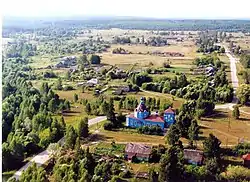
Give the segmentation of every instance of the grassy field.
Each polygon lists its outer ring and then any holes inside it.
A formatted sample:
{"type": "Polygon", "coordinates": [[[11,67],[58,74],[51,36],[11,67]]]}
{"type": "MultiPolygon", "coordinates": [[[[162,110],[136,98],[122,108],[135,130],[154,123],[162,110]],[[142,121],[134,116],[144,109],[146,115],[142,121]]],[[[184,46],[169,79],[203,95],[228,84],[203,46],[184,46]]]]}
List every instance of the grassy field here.
{"type": "Polygon", "coordinates": [[[61,98],[66,99],[70,101],[73,101],[74,95],[75,94],[77,94],[79,99],[80,100],[84,98],[85,99],[90,99],[90,100],[94,98],[93,92],[89,91],[85,91],[84,93],[80,92],[82,91],[78,89],[78,90],[62,91],[57,90],[56,92],[59,96],[61,98]]]}
{"type": "Polygon", "coordinates": [[[184,41],[186,42],[177,43],[167,46],[158,47],[154,46],[136,45],[112,45],[111,50],[111,51],[116,48],[120,48],[120,47],[128,51],[129,52],[136,53],[140,53],[138,52],[144,53],[157,51],[164,52],[178,52],[184,54],[186,59],[190,58],[191,60],[196,54],[196,48],[193,42],[188,41],[184,41]]]}
{"type": "Polygon", "coordinates": [[[231,145],[236,144],[242,139],[250,141],[250,116],[242,115],[239,120],[234,119],[232,116],[232,112],[228,110],[219,110],[216,114],[208,118],[202,118],[200,122],[201,125],[207,127],[202,127],[202,131],[204,136],[207,136],[210,132],[215,134],[222,142],[222,144],[227,145],[231,145]]]}

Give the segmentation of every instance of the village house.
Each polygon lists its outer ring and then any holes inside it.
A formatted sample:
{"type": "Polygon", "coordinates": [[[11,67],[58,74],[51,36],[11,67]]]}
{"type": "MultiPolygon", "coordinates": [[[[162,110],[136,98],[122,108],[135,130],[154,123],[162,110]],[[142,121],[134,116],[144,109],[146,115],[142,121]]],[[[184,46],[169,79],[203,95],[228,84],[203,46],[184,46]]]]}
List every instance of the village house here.
{"type": "Polygon", "coordinates": [[[99,83],[98,79],[94,78],[93,78],[89,80],[88,80],[86,84],[88,86],[94,86],[98,84],[99,83]]]}
{"type": "Polygon", "coordinates": [[[125,152],[125,159],[131,161],[135,160],[144,161],[149,161],[150,155],[151,155],[152,147],[150,146],[145,145],[141,144],[137,144],[129,143],[126,145],[125,152]]]}
{"type": "Polygon", "coordinates": [[[203,153],[203,151],[190,149],[184,149],[184,159],[185,159],[187,163],[197,165],[202,165],[203,163],[204,158],[203,153]]]}
{"type": "Polygon", "coordinates": [[[129,92],[130,91],[130,87],[125,85],[126,86],[118,86],[112,93],[112,94],[117,95],[121,95],[125,92],[129,92]]]}
{"type": "Polygon", "coordinates": [[[243,161],[243,165],[246,167],[250,167],[250,153],[246,154],[242,156],[243,161]]]}
{"type": "Polygon", "coordinates": [[[131,128],[136,128],[144,126],[160,126],[162,130],[163,130],[171,125],[171,124],[175,123],[175,112],[171,107],[168,109],[164,111],[164,116],[160,116],[156,113],[154,114],[150,114],[150,112],[148,108],[146,107],[145,102],[146,101],[145,97],[142,97],[140,103],[136,109],[135,108],[134,114],[127,115],[126,118],[126,126],[133,127],[131,128]]]}
{"type": "Polygon", "coordinates": [[[67,57],[63,57],[60,62],[55,65],[56,68],[67,68],[73,66],[75,66],[77,64],[76,57],[77,56],[69,56],[67,57]]]}

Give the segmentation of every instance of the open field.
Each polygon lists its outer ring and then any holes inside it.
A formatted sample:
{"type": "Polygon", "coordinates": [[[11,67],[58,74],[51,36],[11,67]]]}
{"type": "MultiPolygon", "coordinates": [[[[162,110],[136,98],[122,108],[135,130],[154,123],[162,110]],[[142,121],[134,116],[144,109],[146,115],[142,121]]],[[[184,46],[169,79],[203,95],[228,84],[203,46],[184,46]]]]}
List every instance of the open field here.
{"type": "MultiPolygon", "coordinates": [[[[118,28],[112,28],[110,29],[90,29],[90,31],[84,31],[84,34],[79,34],[77,38],[79,40],[85,40],[92,36],[94,37],[99,36],[101,36],[104,40],[109,41],[111,41],[113,36],[123,36],[138,37],[143,36],[146,38],[150,37],[151,36],[158,36],[155,34],[159,31],[141,30],[122,29],[118,28]]],[[[174,31],[178,33],[178,37],[187,37],[189,33],[193,35],[191,36],[195,36],[197,35],[197,31],[174,31]],[[180,35],[180,33],[182,33],[185,35],[180,35]]],[[[172,34],[171,36],[173,36],[172,34]]]]}
{"type": "Polygon", "coordinates": [[[134,54],[141,53],[147,53],[147,52],[151,53],[156,51],[161,52],[178,52],[185,55],[184,56],[187,60],[189,57],[189,59],[193,58],[196,54],[196,48],[193,42],[188,41],[184,41],[186,42],[176,43],[172,45],[158,47],[154,46],[147,46],[139,44],[137,45],[112,45],[110,49],[111,51],[116,48],[122,48],[134,54]]]}
{"type": "Polygon", "coordinates": [[[65,112],[61,115],[58,115],[55,117],[60,118],[62,116],[63,116],[65,121],[66,125],[71,125],[75,127],[78,125],[79,120],[85,117],[88,117],[88,119],[91,119],[97,116],[91,115],[87,115],[89,114],[85,113],[83,105],[79,104],[73,104],[75,105],[71,105],[71,111],[69,112],[65,112]]]}
{"type": "Polygon", "coordinates": [[[73,98],[75,93],[77,94],[79,99],[77,100],[80,100],[84,98],[85,99],[90,99],[90,100],[94,98],[93,93],[94,92],[90,92],[86,91],[84,93],[80,92],[82,91],[78,89],[78,90],[63,91],[59,91],[59,90],[55,92],[59,95],[60,98],[66,99],[70,101],[73,101],[73,98]]]}
{"type": "Polygon", "coordinates": [[[211,131],[221,140],[223,144],[228,145],[236,144],[242,139],[247,140],[245,141],[250,141],[250,116],[242,115],[239,120],[234,119],[232,116],[232,112],[227,110],[219,110],[218,113],[208,118],[202,118],[200,122],[201,125],[206,127],[202,129],[203,133],[203,135],[207,135],[211,131]]]}
{"type": "Polygon", "coordinates": [[[121,55],[123,54],[117,54],[103,53],[102,56],[102,63],[110,64],[111,65],[115,65],[121,68],[125,69],[131,67],[131,65],[136,64],[138,68],[147,67],[151,67],[149,66],[158,67],[162,67],[163,63],[166,62],[170,61],[172,66],[177,65],[183,65],[185,68],[186,66],[185,65],[189,65],[194,60],[191,58],[187,58],[183,57],[183,58],[164,57],[148,55],[130,54],[121,55]]]}

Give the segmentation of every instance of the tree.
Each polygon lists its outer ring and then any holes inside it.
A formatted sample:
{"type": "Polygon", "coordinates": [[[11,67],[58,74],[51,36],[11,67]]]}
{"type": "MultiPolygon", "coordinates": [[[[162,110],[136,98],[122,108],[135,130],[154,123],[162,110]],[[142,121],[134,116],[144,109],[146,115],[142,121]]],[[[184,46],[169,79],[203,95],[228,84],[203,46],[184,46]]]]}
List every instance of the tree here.
{"type": "Polygon", "coordinates": [[[74,102],[76,103],[78,100],[78,96],[75,92],[74,94],[74,102]]]}
{"type": "Polygon", "coordinates": [[[62,80],[59,78],[55,84],[55,89],[58,90],[62,90],[63,86],[62,88],[62,80]]]}
{"type": "Polygon", "coordinates": [[[55,99],[53,98],[49,101],[48,106],[49,111],[53,112],[54,113],[57,109],[57,104],[55,99]]]}
{"type": "Polygon", "coordinates": [[[47,181],[45,169],[41,167],[37,167],[35,163],[34,163],[30,166],[24,171],[20,177],[19,181],[21,182],[32,181],[30,182],[41,181],[47,181]]]}
{"type": "Polygon", "coordinates": [[[166,140],[169,145],[172,145],[176,144],[179,140],[180,136],[180,132],[176,125],[174,124],[172,125],[171,125],[167,133],[167,137],[166,140]]]}
{"type": "Polygon", "coordinates": [[[90,103],[87,103],[85,107],[85,111],[87,114],[91,114],[91,107],[90,103]]]}
{"type": "Polygon", "coordinates": [[[70,102],[67,100],[64,101],[65,110],[69,111],[70,109],[70,102]]]}
{"type": "Polygon", "coordinates": [[[163,155],[160,161],[160,168],[159,177],[160,181],[169,182],[181,181],[183,174],[184,170],[183,168],[184,164],[183,157],[183,153],[181,149],[180,151],[180,148],[176,146],[172,146],[167,150],[166,154],[163,155]]]}
{"type": "Polygon", "coordinates": [[[121,100],[120,99],[118,106],[118,110],[122,109],[123,105],[123,101],[121,100]]]}
{"type": "Polygon", "coordinates": [[[190,145],[193,146],[193,141],[194,141],[198,140],[199,131],[199,127],[196,120],[192,120],[191,123],[191,124],[188,130],[188,136],[190,141],[190,145]]]}
{"type": "Polygon", "coordinates": [[[116,125],[115,120],[116,122],[115,112],[113,111],[115,111],[114,107],[113,98],[110,98],[109,103],[107,114],[106,117],[107,115],[107,120],[111,121],[114,125],[116,125]]]}
{"type": "Polygon", "coordinates": [[[90,60],[91,64],[100,64],[101,62],[101,60],[100,56],[96,55],[91,55],[90,60]]]}
{"type": "Polygon", "coordinates": [[[67,71],[65,75],[66,80],[70,80],[70,71],[67,71]]]}
{"type": "Polygon", "coordinates": [[[81,137],[85,138],[89,136],[88,120],[88,119],[86,116],[85,118],[80,120],[80,122],[78,126],[78,135],[81,139],[81,137]]]}
{"type": "Polygon", "coordinates": [[[105,100],[101,105],[101,110],[104,115],[107,115],[109,105],[105,100]]]}
{"type": "Polygon", "coordinates": [[[68,148],[74,149],[72,148],[74,148],[77,136],[77,134],[74,128],[72,127],[74,126],[69,125],[66,129],[65,142],[65,146],[68,148]]]}
{"type": "Polygon", "coordinates": [[[239,108],[240,107],[236,105],[236,106],[233,107],[233,116],[235,119],[239,119],[240,113],[239,108]]]}
{"type": "Polygon", "coordinates": [[[225,48],[223,47],[221,47],[219,52],[221,53],[225,53],[225,48]]]}
{"type": "Polygon", "coordinates": [[[185,74],[181,74],[178,80],[178,87],[181,88],[182,88],[188,85],[188,82],[185,74]]]}
{"type": "Polygon", "coordinates": [[[221,141],[212,134],[209,134],[209,137],[205,139],[204,143],[203,141],[204,154],[207,158],[211,158],[216,157],[214,158],[220,159],[220,147],[221,141]]]}
{"type": "Polygon", "coordinates": [[[211,181],[217,180],[216,179],[216,175],[219,175],[220,173],[220,166],[217,158],[216,157],[212,157],[214,158],[211,158],[208,160],[206,162],[205,168],[207,172],[207,176],[208,174],[207,179],[209,179],[211,181]]]}
{"type": "Polygon", "coordinates": [[[237,97],[238,98],[240,103],[242,104],[246,104],[249,100],[250,102],[250,85],[245,84],[241,84],[238,88],[236,93],[237,97]]]}

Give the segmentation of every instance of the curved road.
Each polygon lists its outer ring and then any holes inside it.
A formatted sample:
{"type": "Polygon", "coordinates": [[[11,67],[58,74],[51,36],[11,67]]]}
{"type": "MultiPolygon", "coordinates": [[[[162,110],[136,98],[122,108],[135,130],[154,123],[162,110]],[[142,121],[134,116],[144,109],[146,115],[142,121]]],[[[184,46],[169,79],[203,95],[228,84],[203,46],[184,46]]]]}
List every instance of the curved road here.
{"type": "MultiPolygon", "coordinates": [[[[24,170],[25,170],[31,165],[32,165],[33,162],[35,162],[37,166],[40,166],[45,163],[49,160],[51,156],[50,154],[52,154],[47,148],[46,150],[38,154],[34,157],[25,165],[16,172],[13,177],[17,179],[19,179],[19,178],[24,170]]],[[[101,122],[107,119],[106,116],[100,116],[89,120],[88,122],[89,126],[90,126],[97,123],[101,122]]],[[[57,143],[61,145],[65,144],[64,143],[64,138],[63,138],[61,139],[57,142],[57,143]]]]}

